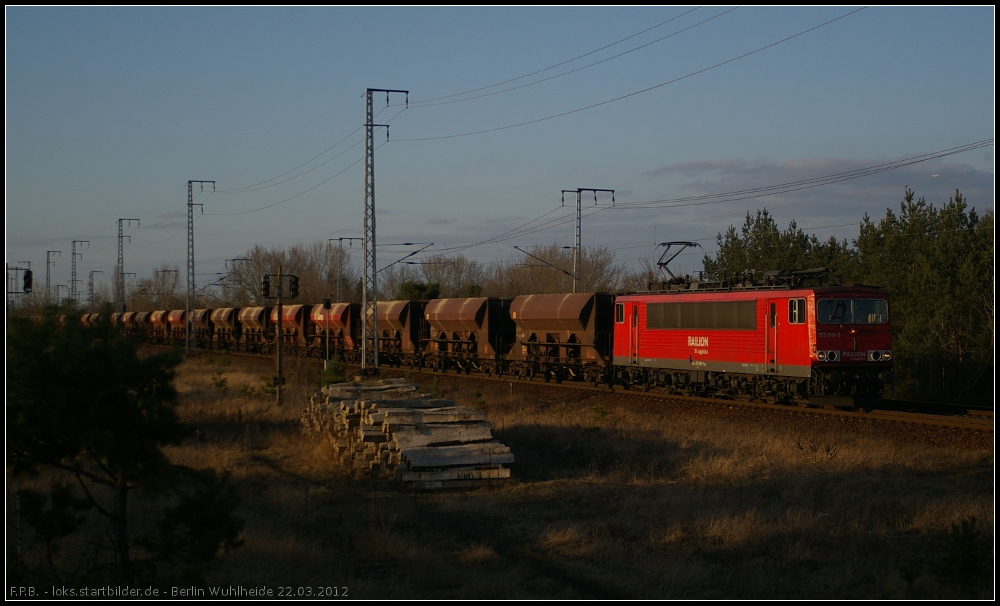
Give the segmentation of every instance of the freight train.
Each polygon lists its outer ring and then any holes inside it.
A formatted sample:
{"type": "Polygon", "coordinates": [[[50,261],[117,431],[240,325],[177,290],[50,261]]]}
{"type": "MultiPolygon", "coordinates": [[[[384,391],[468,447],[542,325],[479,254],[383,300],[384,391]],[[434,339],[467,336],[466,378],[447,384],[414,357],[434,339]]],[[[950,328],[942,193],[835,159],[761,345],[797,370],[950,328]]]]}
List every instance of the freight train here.
{"type": "MultiPolygon", "coordinates": [[[[769,272],[764,280],[704,282],[683,278],[657,292],[615,294],[598,292],[524,295],[509,299],[485,297],[424,300],[382,301],[377,303],[378,356],[381,365],[561,382],[577,381],[642,390],[656,389],[678,394],[741,398],[787,403],[848,402],[877,398],[893,379],[888,292],[871,286],[804,286],[808,272],[769,272]]],[[[364,330],[360,303],[194,309],[189,323],[197,348],[265,355],[275,354],[279,341],[285,355],[341,359],[350,364],[359,364],[364,330]],[[282,313],[281,334],[277,334],[278,313],[282,313]]],[[[114,321],[128,336],[157,345],[184,344],[188,320],[183,309],[115,314],[114,321]]]]}

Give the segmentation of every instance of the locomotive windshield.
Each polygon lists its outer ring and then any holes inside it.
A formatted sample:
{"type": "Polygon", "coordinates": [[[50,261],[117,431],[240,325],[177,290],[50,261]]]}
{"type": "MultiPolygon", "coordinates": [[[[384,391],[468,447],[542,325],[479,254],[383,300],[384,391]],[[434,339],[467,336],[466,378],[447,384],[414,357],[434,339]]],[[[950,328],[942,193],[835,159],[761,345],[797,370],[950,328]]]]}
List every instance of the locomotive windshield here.
{"type": "Polygon", "coordinates": [[[819,299],[817,303],[817,321],[826,324],[883,324],[888,322],[888,306],[886,301],[882,299],[819,299]]]}

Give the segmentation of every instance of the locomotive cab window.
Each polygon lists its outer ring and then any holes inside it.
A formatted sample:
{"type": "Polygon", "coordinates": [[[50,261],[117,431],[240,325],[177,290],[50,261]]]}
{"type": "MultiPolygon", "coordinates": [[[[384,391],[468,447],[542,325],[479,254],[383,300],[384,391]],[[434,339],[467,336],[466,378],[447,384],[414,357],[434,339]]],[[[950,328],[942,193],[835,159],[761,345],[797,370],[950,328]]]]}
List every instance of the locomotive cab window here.
{"type": "Polygon", "coordinates": [[[888,322],[888,308],[887,301],[880,299],[822,299],[817,302],[817,321],[826,324],[884,324],[888,322]]]}
{"type": "Polygon", "coordinates": [[[806,303],[805,299],[791,299],[789,302],[789,311],[788,320],[790,324],[802,324],[806,322],[806,303]]]}
{"type": "Polygon", "coordinates": [[[615,306],[615,322],[621,324],[619,323],[624,323],[624,305],[618,302],[615,306]]]}

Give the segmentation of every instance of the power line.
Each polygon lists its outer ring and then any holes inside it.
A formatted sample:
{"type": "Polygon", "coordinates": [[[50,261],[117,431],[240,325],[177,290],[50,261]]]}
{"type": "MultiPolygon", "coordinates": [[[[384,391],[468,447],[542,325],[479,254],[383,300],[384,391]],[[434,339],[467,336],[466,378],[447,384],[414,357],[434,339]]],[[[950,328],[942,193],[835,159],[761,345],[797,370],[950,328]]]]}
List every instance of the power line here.
{"type": "Polygon", "coordinates": [[[552,66],[515,78],[500,83],[461,93],[418,102],[412,104],[424,107],[464,102],[505,93],[536,85],[578,72],[601,64],[642,49],[699,26],[733,11],[738,7],[732,8],[702,21],[652,41],[610,57],[558,74],[529,83],[471,97],[461,99],[447,100],[453,97],[462,96],[485,90],[513,82],[553,69],[614,46],[691,13],[702,7],[697,7],[671,19],[614,43],[552,66]]]}
{"type": "MultiPolygon", "coordinates": [[[[915,156],[902,160],[849,171],[782,184],[702,196],[628,203],[619,202],[614,208],[625,209],[660,207],[673,208],[687,206],[697,206],[737,201],[827,185],[889,171],[927,161],[994,145],[993,138],[934,152],[915,156]]],[[[469,244],[439,249],[433,252],[458,252],[479,246],[523,237],[564,225],[573,220],[571,215],[563,216],[529,227],[561,208],[557,207],[541,216],[493,237],[469,244]]],[[[606,210],[612,207],[604,207],[591,211],[587,216],[606,210]]]]}
{"type": "Polygon", "coordinates": [[[229,190],[219,190],[219,193],[231,194],[244,193],[265,189],[286,183],[302,176],[325,165],[339,157],[360,144],[360,140],[327,160],[301,173],[275,183],[270,183],[281,178],[307,165],[335,148],[361,130],[361,126],[352,132],[330,147],[303,163],[277,176],[255,184],[229,190]]]}
{"type": "Polygon", "coordinates": [[[868,7],[862,7],[810,28],[743,54],[659,84],[597,103],[544,117],[513,124],[487,129],[449,135],[406,139],[396,139],[401,142],[413,142],[457,138],[489,133],[521,127],[563,117],[620,101],[652,91],[663,87],[707,72],[751,56],[778,45],[782,44],[843,19],[863,10],[868,7]]]}
{"type": "MultiPolygon", "coordinates": [[[[296,199],[314,190],[338,177],[357,165],[362,162],[361,158],[336,173],[313,186],[300,192],[264,206],[247,210],[225,213],[205,213],[206,216],[233,216],[253,213],[272,208],[296,199]]],[[[376,149],[379,149],[387,143],[384,142],[377,145],[376,149]]],[[[307,173],[303,173],[292,178],[294,179],[307,173]]],[[[398,112],[392,119],[399,117],[398,112]]],[[[352,150],[357,144],[348,148],[352,150]]],[[[290,179],[281,183],[292,180],[290,179]]]]}
{"type": "Polygon", "coordinates": [[[666,206],[670,207],[695,206],[748,199],[813,188],[886,172],[927,161],[992,146],[995,140],[991,138],[980,141],[883,164],[780,184],[722,193],[642,202],[620,203],[619,207],[635,207],[666,206]]]}
{"type": "MultiPolygon", "coordinates": [[[[235,188],[228,190],[219,190],[220,193],[236,194],[262,190],[292,181],[309,173],[327,164],[360,144],[360,140],[328,160],[316,166],[277,183],[272,182],[298,170],[314,161],[334,149],[360,131],[362,127],[358,128],[342,138],[338,142],[306,161],[276,176],[254,184],[235,188]]],[[[403,109],[386,122],[390,122],[399,116],[407,108],[403,109]]],[[[385,111],[388,107],[379,110],[378,115],[385,111]]]]}

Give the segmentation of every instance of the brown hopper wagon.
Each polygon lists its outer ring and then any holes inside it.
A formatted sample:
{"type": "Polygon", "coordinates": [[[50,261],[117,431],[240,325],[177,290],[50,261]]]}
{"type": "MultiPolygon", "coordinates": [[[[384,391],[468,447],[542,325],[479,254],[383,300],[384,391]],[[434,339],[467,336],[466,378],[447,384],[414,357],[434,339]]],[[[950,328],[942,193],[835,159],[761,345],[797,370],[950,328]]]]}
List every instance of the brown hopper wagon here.
{"type": "Polygon", "coordinates": [[[241,338],[239,350],[242,353],[249,353],[271,355],[273,348],[273,328],[270,322],[270,307],[246,307],[239,310],[238,321],[241,326],[241,338]]]}
{"type": "MultiPolygon", "coordinates": [[[[423,314],[427,301],[411,300],[398,300],[396,301],[379,301],[377,305],[377,319],[379,338],[378,354],[380,363],[397,367],[404,364],[418,368],[422,363],[421,341],[428,336],[423,314]]],[[[364,317],[360,321],[364,324],[364,317]]]]}
{"type": "Polygon", "coordinates": [[[584,293],[523,295],[515,298],[511,305],[511,317],[517,327],[516,343],[509,357],[509,372],[528,379],[540,373],[546,381],[581,380],[595,384],[606,381],[612,345],[614,295],[606,293],[584,293]]]}
{"type": "Polygon", "coordinates": [[[241,326],[237,319],[238,308],[219,308],[211,310],[210,319],[212,330],[212,336],[211,341],[214,349],[225,351],[235,351],[241,335],[241,326]]]}
{"type": "Polygon", "coordinates": [[[283,305],[272,307],[270,314],[270,322],[277,332],[278,316],[280,310],[281,316],[281,333],[280,337],[283,351],[291,355],[307,355],[307,337],[310,306],[298,305],[283,305]]]}
{"type": "Polygon", "coordinates": [[[440,370],[454,369],[460,372],[476,371],[500,375],[503,369],[502,362],[514,342],[516,327],[510,316],[511,299],[489,298],[475,298],[437,299],[427,303],[424,314],[430,335],[425,347],[425,365],[440,370]]]}
{"type": "Polygon", "coordinates": [[[309,325],[310,333],[309,341],[312,349],[329,359],[333,356],[338,356],[342,360],[349,363],[356,363],[359,359],[361,331],[360,316],[360,305],[356,303],[331,303],[330,309],[325,309],[322,304],[312,306],[309,325]]]}

